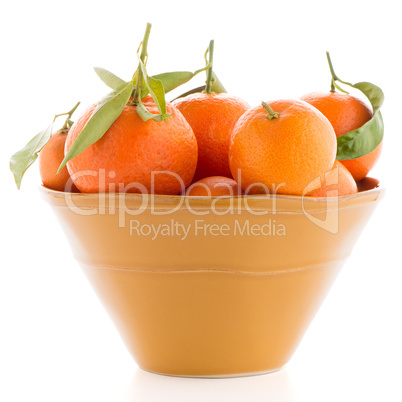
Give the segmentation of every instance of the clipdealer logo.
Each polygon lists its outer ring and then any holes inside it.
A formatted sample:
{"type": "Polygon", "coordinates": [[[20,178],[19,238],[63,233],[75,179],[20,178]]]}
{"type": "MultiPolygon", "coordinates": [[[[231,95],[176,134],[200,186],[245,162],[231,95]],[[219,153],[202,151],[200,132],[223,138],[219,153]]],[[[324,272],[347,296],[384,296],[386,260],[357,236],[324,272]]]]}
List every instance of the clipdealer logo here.
{"type": "MultiPolygon", "coordinates": [[[[204,235],[219,236],[286,236],[286,227],[275,219],[260,220],[260,223],[252,223],[248,220],[230,219],[231,223],[209,223],[205,220],[194,218],[190,227],[173,219],[169,223],[153,224],[137,219],[129,219],[133,216],[139,216],[146,212],[154,216],[172,215],[181,209],[185,209],[194,216],[214,215],[219,216],[226,215],[243,214],[277,216],[277,190],[286,184],[274,185],[271,190],[261,183],[255,183],[250,187],[264,190],[263,194],[252,195],[253,199],[258,196],[261,200],[265,198],[271,200],[270,209],[254,209],[251,200],[247,196],[247,190],[239,203],[237,197],[232,196],[204,197],[211,200],[207,208],[198,208],[192,204],[193,197],[178,197],[179,201],[170,207],[161,209],[158,204],[158,197],[153,190],[157,175],[171,175],[181,183],[183,196],[186,189],[181,177],[174,173],[167,171],[151,172],[151,186],[150,190],[140,183],[122,183],[109,189],[107,179],[113,177],[113,172],[106,173],[105,168],[98,171],[81,171],[80,175],[96,179],[105,191],[97,194],[97,204],[92,207],[81,207],[76,205],[74,201],[75,194],[70,192],[72,188],[72,180],[70,180],[70,189],[67,185],[65,199],[67,207],[76,214],[85,216],[96,215],[118,215],[118,225],[122,228],[129,226],[131,236],[149,236],[153,239],[162,236],[177,236],[184,241],[189,235],[200,236],[204,235]],[[125,194],[133,190],[137,194],[142,195],[141,202],[135,208],[127,206],[125,194]],[[230,201],[223,207],[218,203],[224,198],[230,201]]],[[[318,188],[321,184],[321,177],[317,178],[307,185],[301,197],[300,195],[302,211],[306,218],[320,228],[333,234],[339,233],[339,208],[338,193],[336,189],[328,191],[327,197],[320,201],[320,211],[311,210],[311,201],[306,209],[304,201],[312,199],[308,196],[312,188],[318,188]]],[[[339,171],[324,176],[326,186],[336,185],[339,181],[339,171]]]]}

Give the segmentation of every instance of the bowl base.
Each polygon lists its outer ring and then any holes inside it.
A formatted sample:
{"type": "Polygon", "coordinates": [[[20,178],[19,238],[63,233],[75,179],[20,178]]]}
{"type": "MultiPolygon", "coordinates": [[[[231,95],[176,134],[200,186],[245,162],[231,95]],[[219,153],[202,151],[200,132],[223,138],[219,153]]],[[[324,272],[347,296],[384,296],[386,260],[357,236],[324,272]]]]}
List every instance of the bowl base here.
{"type": "Polygon", "coordinates": [[[278,371],[282,369],[284,367],[280,367],[275,369],[263,371],[256,372],[242,373],[237,373],[222,375],[188,375],[176,374],[162,373],[149,370],[146,369],[140,366],[139,366],[141,369],[147,372],[154,374],[167,376],[174,377],[195,378],[198,378],[203,379],[201,378],[209,379],[232,378],[248,377],[255,376],[270,374],[278,371]]]}

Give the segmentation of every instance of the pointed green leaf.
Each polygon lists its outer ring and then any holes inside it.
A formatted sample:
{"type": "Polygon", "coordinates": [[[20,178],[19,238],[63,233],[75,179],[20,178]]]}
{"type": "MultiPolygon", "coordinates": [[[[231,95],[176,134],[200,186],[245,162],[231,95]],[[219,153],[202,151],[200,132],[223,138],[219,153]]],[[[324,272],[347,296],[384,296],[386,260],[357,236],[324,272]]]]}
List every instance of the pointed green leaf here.
{"type": "Polygon", "coordinates": [[[165,94],[171,91],[189,81],[193,78],[195,74],[191,72],[185,71],[179,71],[175,72],[171,72],[159,74],[152,76],[152,77],[162,82],[164,88],[165,94]]]}
{"type": "Polygon", "coordinates": [[[195,93],[199,93],[204,91],[205,89],[205,85],[202,85],[202,86],[195,88],[186,92],[171,100],[171,102],[172,102],[180,98],[182,98],[195,93]]]}
{"type": "Polygon", "coordinates": [[[20,150],[13,155],[10,160],[10,169],[13,173],[16,184],[19,190],[21,185],[21,181],[23,176],[26,171],[38,157],[38,154],[51,137],[52,133],[52,123],[50,126],[38,134],[33,138],[20,150]]]}
{"type": "Polygon", "coordinates": [[[213,72],[212,84],[211,88],[212,92],[219,93],[227,93],[227,92],[225,88],[220,81],[215,73],[213,72]]]}
{"type": "MultiPolygon", "coordinates": [[[[151,77],[161,81],[163,85],[165,93],[168,93],[191,80],[196,75],[206,70],[211,66],[208,63],[205,67],[197,70],[193,73],[188,71],[181,71],[171,72],[154,75],[151,77]]],[[[148,94],[147,90],[144,96],[142,93],[142,99],[148,94]]]]}
{"type": "Polygon", "coordinates": [[[344,160],[355,159],[368,154],[375,150],[383,139],[384,130],[384,126],[381,114],[379,111],[371,120],[361,127],[337,138],[337,155],[336,159],[340,161],[344,160]]]}
{"type": "Polygon", "coordinates": [[[163,120],[167,120],[165,119],[172,116],[173,115],[166,114],[164,115],[160,114],[156,115],[150,112],[145,108],[144,104],[140,101],[139,102],[136,109],[137,113],[141,118],[144,122],[145,122],[152,119],[153,120],[157,122],[159,122],[163,120]]]}
{"type": "MultiPolygon", "coordinates": [[[[211,88],[213,93],[227,93],[226,89],[224,87],[214,72],[213,73],[213,77],[212,84],[211,88]]],[[[207,86],[203,85],[188,91],[178,96],[171,101],[172,102],[177,99],[182,98],[189,95],[205,91],[206,87],[207,86]]],[[[210,65],[208,64],[204,69],[198,70],[193,74],[198,74],[198,73],[207,69],[210,65]]]]}
{"type": "Polygon", "coordinates": [[[384,126],[382,116],[380,111],[377,111],[371,120],[370,120],[361,127],[345,134],[337,138],[337,160],[343,160],[354,159],[366,155],[374,150],[382,141],[384,132],[384,126]]]}
{"type": "Polygon", "coordinates": [[[337,160],[343,160],[354,159],[365,155],[373,151],[382,141],[384,132],[384,126],[382,116],[380,112],[380,107],[382,106],[384,99],[383,91],[377,86],[368,82],[360,82],[355,84],[347,84],[350,86],[361,91],[369,100],[373,110],[373,116],[369,121],[359,128],[349,132],[337,138],[337,160]]]}
{"type": "MultiPolygon", "coordinates": [[[[205,68],[197,71],[193,73],[192,72],[184,71],[171,72],[159,74],[152,76],[152,78],[157,79],[162,82],[165,94],[173,90],[191,80],[194,76],[200,72],[205,70],[205,68]]],[[[145,87],[142,92],[141,96],[142,100],[149,92],[147,87],[145,87]]]]}
{"type": "Polygon", "coordinates": [[[131,82],[121,84],[118,88],[111,92],[99,102],[92,115],[68,151],[59,168],[58,172],[65,166],[67,162],[79,154],[102,137],[114,122],[120,115],[127,103],[133,90],[133,83],[131,82]]]}
{"type": "Polygon", "coordinates": [[[106,85],[112,89],[116,89],[121,85],[125,83],[125,81],[109,71],[100,67],[94,67],[94,69],[96,73],[99,77],[106,85]]]}
{"type": "Polygon", "coordinates": [[[384,94],[382,90],[377,86],[371,83],[367,82],[359,82],[355,84],[354,83],[353,87],[361,91],[369,100],[371,104],[373,109],[373,113],[375,114],[377,110],[381,107],[384,101],[384,94]]]}
{"type": "Polygon", "coordinates": [[[158,109],[162,115],[166,114],[166,105],[165,94],[162,82],[159,80],[152,77],[148,77],[144,76],[144,80],[149,91],[154,100],[156,105],[157,105],[158,109]]]}
{"type": "Polygon", "coordinates": [[[145,65],[141,59],[139,59],[140,66],[143,76],[144,82],[158,109],[161,115],[164,116],[166,115],[166,105],[165,94],[163,85],[161,81],[152,77],[148,76],[145,65]]]}

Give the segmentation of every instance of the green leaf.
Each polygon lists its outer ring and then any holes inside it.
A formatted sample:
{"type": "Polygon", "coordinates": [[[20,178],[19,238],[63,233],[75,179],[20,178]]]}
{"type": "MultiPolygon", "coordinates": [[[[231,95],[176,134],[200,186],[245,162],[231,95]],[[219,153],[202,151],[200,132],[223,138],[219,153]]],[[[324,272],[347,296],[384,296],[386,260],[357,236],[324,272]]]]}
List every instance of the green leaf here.
{"type": "Polygon", "coordinates": [[[159,111],[162,116],[166,116],[166,105],[165,94],[163,85],[161,81],[152,77],[148,76],[145,65],[139,57],[139,62],[140,66],[143,76],[144,83],[152,97],[159,111]]]}
{"type": "MultiPolygon", "coordinates": [[[[176,72],[171,72],[159,74],[150,77],[158,80],[162,82],[165,94],[173,90],[183,84],[187,82],[193,78],[195,74],[191,72],[185,71],[180,71],[176,72]]],[[[143,88],[141,95],[141,99],[148,95],[149,91],[146,85],[143,88]]]]}
{"type": "Polygon", "coordinates": [[[171,72],[159,74],[152,76],[152,77],[162,82],[164,88],[165,94],[171,91],[189,81],[194,77],[195,73],[190,72],[186,71],[179,71],[175,72],[171,72]]]}
{"type": "Polygon", "coordinates": [[[199,93],[204,91],[205,89],[205,85],[202,85],[202,86],[195,88],[186,92],[171,100],[171,102],[172,102],[180,98],[182,98],[195,93],[199,93]]]}
{"type": "Polygon", "coordinates": [[[162,82],[164,88],[165,94],[173,90],[191,80],[195,76],[201,72],[206,70],[211,66],[208,63],[205,67],[197,70],[193,73],[188,71],[180,71],[158,74],[151,77],[157,79],[162,82]]]}
{"type": "Polygon", "coordinates": [[[336,88],[342,92],[348,93],[341,88],[337,83],[338,82],[358,90],[362,92],[368,99],[372,107],[373,113],[373,117],[361,127],[355,130],[349,132],[337,138],[337,160],[343,160],[354,159],[371,153],[381,142],[383,138],[384,130],[383,120],[380,111],[380,107],[382,106],[384,99],[383,91],[377,86],[368,82],[360,82],[352,84],[341,79],[335,73],[330,56],[329,52],[326,52],[327,59],[331,75],[331,92],[336,88]]]}
{"type": "Polygon", "coordinates": [[[109,71],[100,67],[94,67],[94,69],[96,73],[99,77],[106,85],[112,89],[116,89],[125,82],[125,81],[120,78],[109,71]]]}
{"type": "MultiPolygon", "coordinates": [[[[214,72],[213,73],[212,84],[211,88],[212,92],[217,93],[227,93],[226,89],[224,87],[214,72]]],[[[188,91],[178,96],[171,101],[172,102],[177,99],[182,98],[195,93],[199,93],[205,91],[206,89],[206,85],[203,85],[188,91]]],[[[198,70],[193,74],[195,75],[202,71],[203,71],[207,70],[210,66],[210,64],[208,64],[202,69],[198,70]]]]}
{"type": "Polygon", "coordinates": [[[211,88],[212,92],[219,93],[227,93],[227,92],[225,88],[220,81],[215,73],[213,71],[212,75],[213,75],[212,81],[212,85],[211,88]]]}
{"type": "MultiPolygon", "coordinates": [[[[170,72],[154,75],[151,77],[161,81],[164,88],[165,94],[170,92],[180,86],[186,83],[199,73],[208,69],[210,65],[208,65],[201,69],[197,70],[193,73],[188,71],[182,71],[170,72]]],[[[141,99],[143,99],[149,92],[145,86],[141,94],[141,99]]],[[[201,91],[205,87],[201,87],[201,91]]]]}
{"type": "Polygon", "coordinates": [[[58,171],[60,171],[66,164],[70,160],[79,154],[102,137],[114,122],[120,115],[127,103],[133,90],[133,86],[132,82],[126,82],[110,93],[99,102],[92,115],[80,133],[71,146],[61,164],[58,171]]]}
{"type": "Polygon", "coordinates": [[[337,138],[337,160],[345,160],[354,159],[366,155],[374,150],[381,142],[383,138],[384,126],[382,116],[380,111],[377,111],[371,120],[370,120],[361,127],[345,134],[337,138]]]}
{"type": "Polygon", "coordinates": [[[380,107],[382,106],[384,99],[383,91],[377,86],[368,82],[361,82],[354,84],[346,84],[361,91],[369,100],[373,110],[373,116],[369,121],[359,128],[349,132],[337,138],[337,160],[343,160],[354,159],[370,153],[381,143],[384,133],[384,126],[382,116],[380,112],[380,107]]]}
{"type": "Polygon", "coordinates": [[[353,87],[361,91],[369,100],[371,104],[373,109],[373,113],[377,113],[376,112],[382,105],[384,101],[384,95],[382,90],[377,86],[371,83],[367,82],[360,82],[355,84],[354,83],[353,87]]]}
{"type": "Polygon", "coordinates": [[[167,120],[165,119],[172,116],[173,115],[166,114],[164,115],[160,114],[156,115],[150,112],[145,108],[144,104],[140,101],[139,102],[136,108],[137,113],[141,118],[144,122],[145,122],[151,119],[157,122],[159,122],[163,120],[167,120]]]}
{"type": "Polygon", "coordinates": [[[22,177],[26,171],[34,162],[38,158],[38,154],[51,137],[52,133],[52,123],[49,127],[42,131],[33,138],[20,150],[14,154],[12,156],[10,160],[10,169],[14,176],[15,181],[18,189],[20,189],[22,177]]]}

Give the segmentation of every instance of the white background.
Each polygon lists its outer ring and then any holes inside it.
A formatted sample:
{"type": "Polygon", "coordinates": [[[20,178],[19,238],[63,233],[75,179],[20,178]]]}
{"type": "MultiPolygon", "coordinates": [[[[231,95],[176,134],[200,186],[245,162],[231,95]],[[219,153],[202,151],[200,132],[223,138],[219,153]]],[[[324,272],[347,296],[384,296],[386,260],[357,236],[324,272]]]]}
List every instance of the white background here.
{"type": "MultiPolygon", "coordinates": [[[[380,400],[401,401],[402,389],[398,382],[402,376],[401,283],[401,117],[402,31],[396,1],[246,1],[241,3],[210,1],[68,1],[23,1],[3,2],[0,10],[1,70],[1,197],[0,346],[0,400],[8,402],[37,401],[115,401],[284,401],[291,402],[380,400]],[[20,191],[16,190],[8,165],[9,157],[33,136],[48,125],[55,114],[69,110],[79,99],[82,103],[77,114],[108,92],[92,70],[92,66],[102,66],[128,80],[136,67],[136,51],[148,21],[153,23],[149,46],[148,70],[151,74],[176,70],[195,70],[203,66],[203,54],[210,39],[215,39],[215,71],[228,90],[255,105],[264,100],[299,96],[315,90],[328,91],[330,82],[324,51],[331,51],[336,73],[345,80],[353,82],[368,80],[383,88],[386,99],[383,110],[386,129],[382,159],[371,175],[380,179],[387,189],[386,196],[366,228],[336,283],[287,368],[275,374],[242,379],[204,380],[173,378],[145,373],[135,365],[73,258],[63,233],[49,207],[40,198],[38,188],[40,181],[36,165],[26,174],[20,191]]],[[[180,92],[202,84],[204,77],[200,76],[180,92]]]]}

